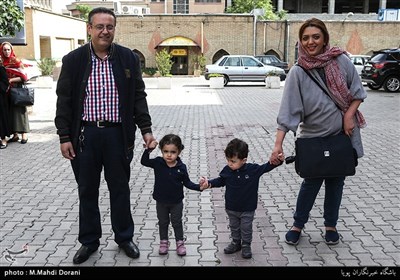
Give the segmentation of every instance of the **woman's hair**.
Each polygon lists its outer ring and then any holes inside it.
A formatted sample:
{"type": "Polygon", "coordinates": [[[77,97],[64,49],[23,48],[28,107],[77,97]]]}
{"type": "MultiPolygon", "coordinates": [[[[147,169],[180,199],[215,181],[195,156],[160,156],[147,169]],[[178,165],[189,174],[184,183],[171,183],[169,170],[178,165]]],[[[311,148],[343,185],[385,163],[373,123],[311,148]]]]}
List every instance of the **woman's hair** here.
{"type": "Polygon", "coordinates": [[[95,14],[102,13],[108,14],[112,16],[113,16],[115,24],[116,26],[116,17],[113,11],[107,8],[103,7],[98,7],[91,10],[88,15],[88,23],[91,24],[92,24],[92,19],[95,14]]]}
{"type": "Polygon", "coordinates": [[[324,42],[325,44],[329,44],[329,33],[326,26],[323,21],[320,20],[316,18],[313,18],[306,20],[300,28],[299,31],[299,42],[301,42],[304,31],[307,27],[315,27],[319,29],[320,29],[324,36],[324,42]]]}
{"type": "Polygon", "coordinates": [[[159,144],[159,148],[161,149],[166,145],[171,145],[169,144],[175,145],[178,149],[179,153],[180,152],[184,149],[184,146],[181,139],[178,135],[172,134],[167,134],[160,140],[159,144]]]}
{"type": "Polygon", "coordinates": [[[232,158],[236,156],[237,156],[238,159],[242,159],[247,158],[249,152],[248,145],[247,143],[242,140],[235,138],[229,142],[225,150],[224,150],[226,158],[232,158]]]}

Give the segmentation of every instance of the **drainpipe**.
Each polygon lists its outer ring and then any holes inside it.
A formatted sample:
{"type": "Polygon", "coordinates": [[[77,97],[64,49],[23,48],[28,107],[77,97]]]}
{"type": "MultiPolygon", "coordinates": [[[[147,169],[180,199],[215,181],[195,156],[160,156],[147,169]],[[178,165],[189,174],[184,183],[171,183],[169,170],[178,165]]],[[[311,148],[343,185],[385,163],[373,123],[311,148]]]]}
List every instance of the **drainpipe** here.
{"type": "Polygon", "coordinates": [[[264,22],[263,29],[263,45],[262,54],[265,54],[266,50],[266,34],[267,24],[268,23],[264,22]]]}
{"type": "Polygon", "coordinates": [[[201,24],[201,53],[203,56],[204,48],[204,21],[202,21],[201,24]]]}
{"type": "Polygon", "coordinates": [[[290,42],[290,24],[287,19],[286,21],[285,19],[285,32],[284,49],[284,60],[288,62],[289,50],[290,42]]]}

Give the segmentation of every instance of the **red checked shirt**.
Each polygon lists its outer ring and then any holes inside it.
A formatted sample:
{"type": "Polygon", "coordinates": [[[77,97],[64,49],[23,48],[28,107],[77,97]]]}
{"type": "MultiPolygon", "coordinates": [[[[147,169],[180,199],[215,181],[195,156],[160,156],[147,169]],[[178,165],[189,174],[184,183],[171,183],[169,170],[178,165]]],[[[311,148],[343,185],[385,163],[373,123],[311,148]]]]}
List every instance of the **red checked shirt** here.
{"type": "Polygon", "coordinates": [[[121,122],[121,119],[119,111],[119,97],[112,70],[112,66],[109,60],[109,55],[108,55],[102,59],[97,56],[93,51],[91,51],[92,69],[91,73],[88,79],[88,83],[86,89],[86,95],[84,105],[82,120],[85,121],[98,121],[121,122]]]}

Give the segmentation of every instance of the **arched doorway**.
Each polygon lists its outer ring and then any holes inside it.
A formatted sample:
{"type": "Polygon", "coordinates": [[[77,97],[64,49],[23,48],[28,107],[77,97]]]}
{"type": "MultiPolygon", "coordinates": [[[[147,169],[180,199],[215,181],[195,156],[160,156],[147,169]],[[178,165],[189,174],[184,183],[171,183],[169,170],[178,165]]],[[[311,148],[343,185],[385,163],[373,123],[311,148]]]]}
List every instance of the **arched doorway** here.
{"type": "Polygon", "coordinates": [[[225,55],[229,55],[229,53],[223,49],[220,49],[220,50],[216,52],[212,58],[212,63],[214,63],[223,56],[225,55]]]}
{"type": "Polygon", "coordinates": [[[171,74],[176,75],[187,75],[193,72],[191,68],[193,68],[191,64],[192,59],[189,59],[195,54],[197,54],[197,49],[200,47],[194,41],[188,38],[180,36],[175,36],[164,40],[156,46],[156,50],[157,48],[162,47],[168,48],[169,53],[172,55],[173,66],[172,64],[171,74]]]}
{"type": "Polygon", "coordinates": [[[136,49],[134,49],[133,52],[135,53],[139,56],[141,69],[143,71],[146,67],[145,57],[144,57],[143,53],[136,49]]]}

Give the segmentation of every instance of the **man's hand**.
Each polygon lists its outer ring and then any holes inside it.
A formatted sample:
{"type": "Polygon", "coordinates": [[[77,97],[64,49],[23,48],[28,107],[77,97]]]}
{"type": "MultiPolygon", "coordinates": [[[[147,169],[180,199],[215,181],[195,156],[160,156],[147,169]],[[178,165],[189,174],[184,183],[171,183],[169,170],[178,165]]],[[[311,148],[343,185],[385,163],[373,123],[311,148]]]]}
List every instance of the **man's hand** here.
{"type": "Polygon", "coordinates": [[[71,142],[66,142],[61,144],[60,145],[60,149],[63,157],[67,159],[72,160],[75,158],[75,153],[71,142]]]}

